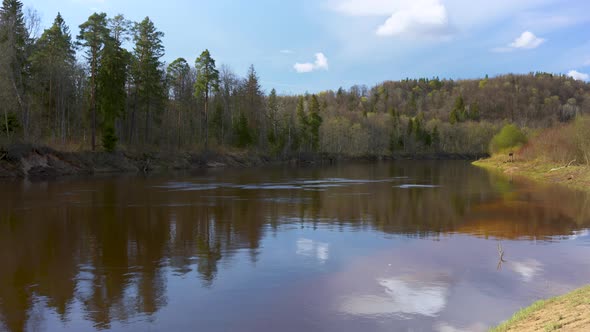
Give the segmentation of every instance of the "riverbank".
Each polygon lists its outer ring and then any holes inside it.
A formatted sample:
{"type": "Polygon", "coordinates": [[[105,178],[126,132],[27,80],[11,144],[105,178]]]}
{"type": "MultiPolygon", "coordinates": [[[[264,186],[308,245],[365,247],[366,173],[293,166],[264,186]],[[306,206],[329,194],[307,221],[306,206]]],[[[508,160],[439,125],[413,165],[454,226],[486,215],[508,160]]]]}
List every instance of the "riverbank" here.
{"type": "Polygon", "coordinates": [[[21,145],[14,145],[0,151],[0,178],[26,178],[32,180],[43,180],[66,176],[77,176],[113,173],[159,173],[168,171],[226,167],[250,167],[272,163],[272,159],[260,154],[242,151],[235,151],[222,153],[214,152],[205,153],[200,151],[196,153],[163,151],[155,152],[136,152],[120,151],[112,153],[100,152],[63,152],[48,147],[23,144],[21,145]]]}
{"type": "MultiPolygon", "coordinates": [[[[590,330],[590,285],[563,296],[538,302],[516,313],[511,319],[490,331],[494,332],[517,331],[575,331],[590,330]]],[[[476,166],[484,168],[494,172],[499,172],[509,176],[515,176],[527,178],[540,183],[555,184],[590,193],[590,167],[572,164],[566,165],[558,165],[545,162],[540,160],[528,161],[516,159],[512,162],[508,162],[509,157],[496,155],[488,159],[479,160],[473,163],[476,166]]]]}
{"type": "Polygon", "coordinates": [[[510,319],[504,323],[489,332],[497,332],[520,331],[524,332],[537,331],[586,331],[590,330],[590,286],[588,286],[566,295],[547,300],[537,302],[531,306],[518,312],[510,319]]]}
{"type": "Polygon", "coordinates": [[[556,184],[583,191],[590,192],[590,167],[577,165],[574,163],[567,165],[559,165],[546,162],[541,160],[527,161],[516,158],[513,163],[508,161],[508,156],[501,156],[497,155],[487,159],[482,159],[474,162],[473,165],[487,169],[494,172],[499,172],[509,176],[516,176],[530,179],[540,183],[556,184]]]}
{"type": "Polygon", "coordinates": [[[321,153],[316,154],[308,153],[303,153],[279,157],[274,157],[253,151],[245,150],[198,152],[164,151],[150,152],[128,151],[120,151],[112,153],[102,152],[63,152],[48,147],[25,144],[19,144],[0,149],[0,178],[25,178],[31,180],[41,180],[52,179],[65,176],[81,176],[97,174],[118,173],[160,173],[169,171],[190,170],[209,168],[236,168],[253,167],[272,164],[303,166],[323,164],[331,164],[341,161],[365,161],[413,159],[422,160],[474,160],[481,156],[467,154],[460,154],[438,153],[413,155],[409,154],[397,154],[393,156],[350,156],[321,153]]]}

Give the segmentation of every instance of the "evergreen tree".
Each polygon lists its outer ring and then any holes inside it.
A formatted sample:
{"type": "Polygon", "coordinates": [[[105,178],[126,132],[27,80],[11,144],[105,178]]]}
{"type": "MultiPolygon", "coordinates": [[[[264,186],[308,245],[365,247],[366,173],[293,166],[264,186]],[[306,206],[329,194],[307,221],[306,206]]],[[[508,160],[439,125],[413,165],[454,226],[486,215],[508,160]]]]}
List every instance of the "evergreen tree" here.
{"type": "Polygon", "coordinates": [[[247,118],[242,111],[239,115],[238,120],[235,125],[234,131],[237,137],[237,147],[244,148],[250,146],[253,142],[252,136],[249,129],[248,124],[247,118]]]}
{"type": "Polygon", "coordinates": [[[105,43],[105,39],[108,38],[107,17],[105,13],[93,13],[88,20],[79,26],[80,32],[78,38],[80,45],[86,48],[85,55],[90,67],[90,99],[91,121],[91,143],[93,152],[96,147],[97,110],[98,106],[97,97],[98,99],[98,83],[97,78],[100,65],[100,57],[105,43]]]}
{"type": "Polygon", "coordinates": [[[318,152],[319,148],[319,130],[322,123],[322,118],[319,113],[320,111],[320,106],[316,95],[314,94],[311,98],[309,109],[309,124],[311,147],[314,152],[318,152]]]}
{"type": "Polygon", "coordinates": [[[205,126],[205,149],[208,150],[208,128],[209,124],[208,119],[208,113],[209,99],[211,94],[219,89],[219,73],[215,65],[215,61],[211,56],[208,50],[206,50],[196,59],[197,79],[195,85],[195,97],[199,98],[203,98],[204,102],[205,126]]]}
{"type": "Polygon", "coordinates": [[[245,110],[248,115],[250,123],[258,137],[259,142],[264,143],[263,139],[265,134],[263,107],[263,95],[259,81],[259,78],[253,65],[252,64],[249,68],[245,83],[245,110]]]}
{"type": "Polygon", "coordinates": [[[452,111],[454,114],[455,119],[456,117],[456,122],[461,122],[465,121],[467,117],[465,104],[462,96],[458,96],[455,101],[455,103],[454,107],[452,111]]]}
{"type": "Polygon", "coordinates": [[[13,119],[17,118],[16,116],[9,114],[9,110],[20,110],[21,116],[21,120],[24,120],[25,114],[25,81],[28,76],[29,63],[28,60],[28,51],[30,43],[22,9],[23,5],[21,1],[17,0],[3,0],[0,10],[0,55],[3,57],[0,60],[0,96],[6,102],[2,105],[4,110],[4,127],[6,135],[9,137],[14,130],[14,123],[12,120],[13,125],[9,126],[9,116],[13,119]],[[11,104],[11,100],[16,100],[16,105],[11,104]]]}
{"type": "Polygon", "coordinates": [[[162,64],[160,60],[164,54],[164,48],[162,42],[164,34],[156,29],[154,24],[148,16],[141,22],[134,25],[134,38],[135,46],[133,51],[136,61],[133,69],[137,93],[139,101],[139,105],[145,113],[145,135],[144,139],[145,143],[149,143],[150,123],[153,109],[160,107],[165,95],[163,80],[164,76],[163,72],[161,68],[162,64]]]}
{"type": "Polygon", "coordinates": [[[279,107],[278,103],[276,90],[273,88],[268,98],[268,108],[269,118],[271,123],[272,129],[270,133],[269,132],[269,137],[274,137],[272,138],[276,139],[278,132],[278,117],[279,107]]]}
{"type": "Polygon", "coordinates": [[[296,112],[297,117],[299,126],[299,136],[301,141],[304,146],[306,146],[308,142],[308,131],[309,121],[305,109],[304,98],[300,96],[297,103],[296,112]]]}
{"type": "Polygon", "coordinates": [[[105,45],[103,49],[99,71],[97,79],[99,91],[99,102],[102,120],[103,140],[103,147],[108,151],[113,151],[118,140],[115,131],[115,122],[123,113],[125,108],[127,95],[125,88],[125,84],[127,80],[127,65],[130,55],[126,50],[122,49],[120,41],[113,36],[109,36],[105,41],[105,45]]]}
{"type": "Polygon", "coordinates": [[[35,80],[37,93],[46,112],[44,116],[50,123],[52,116],[54,124],[50,126],[55,137],[59,135],[64,141],[66,132],[66,124],[68,109],[71,104],[74,97],[74,83],[71,77],[76,68],[75,51],[70,32],[59,12],[51,27],[45,30],[39,39],[36,44],[35,51],[30,57],[33,75],[35,80]]]}

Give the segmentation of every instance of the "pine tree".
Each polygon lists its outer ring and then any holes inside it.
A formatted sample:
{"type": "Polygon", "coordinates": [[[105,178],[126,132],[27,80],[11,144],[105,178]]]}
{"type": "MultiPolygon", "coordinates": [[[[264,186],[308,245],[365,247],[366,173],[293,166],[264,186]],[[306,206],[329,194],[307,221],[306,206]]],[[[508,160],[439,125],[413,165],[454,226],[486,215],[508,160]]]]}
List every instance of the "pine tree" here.
{"type": "Polygon", "coordinates": [[[102,52],[101,60],[97,80],[100,93],[98,99],[102,121],[103,141],[103,147],[108,151],[113,151],[118,140],[114,129],[116,119],[120,117],[123,113],[125,108],[127,96],[125,86],[127,79],[127,68],[128,60],[130,56],[128,52],[121,47],[121,42],[114,36],[109,36],[105,41],[105,45],[102,52]]]}
{"type": "Polygon", "coordinates": [[[96,148],[96,130],[97,126],[98,96],[98,83],[97,79],[100,63],[100,58],[102,50],[104,46],[105,40],[108,36],[109,31],[107,27],[107,17],[105,13],[94,13],[89,17],[87,21],[79,26],[80,32],[78,38],[80,45],[86,48],[85,56],[90,66],[90,98],[91,120],[91,144],[93,152],[96,148]]]}
{"type": "Polygon", "coordinates": [[[296,111],[299,127],[299,137],[302,145],[306,146],[308,142],[308,132],[309,122],[308,117],[305,111],[304,97],[299,96],[296,111]]]}
{"type": "Polygon", "coordinates": [[[320,111],[320,107],[317,96],[314,94],[311,98],[309,109],[309,120],[310,138],[312,150],[317,153],[319,149],[319,130],[323,120],[319,113],[320,111]]]}
{"type": "Polygon", "coordinates": [[[134,38],[135,46],[133,51],[136,61],[133,69],[139,105],[145,111],[145,131],[144,142],[149,144],[149,139],[151,115],[152,109],[160,107],[165,96],[164,86],[163,81],[164,75],[161,68],[162,64],[160,60],[164,55],[164,48],[162,42],[164,34],[156,29],[154,24],[148,16],[141,22],[134,25],[134,38]]]}
{"type": "Polygon", "coordinates": [[[279,107],[278,103],[276,90],[273,88],[268,98],[268,110],[270,122],[271,122],[272,130],[269,134],[269,138],[271,134],[275,139],[276,139],[278,132],[278,117],[279,107]]]}
{"type": "Polygon", "coordinates": [[[36,83],[37,95],[41,98],[41,103],[47,111],[46,117],[50,122],[52,115],[54,120],[53,129],[54,136],[59,136],[65,141],[67,112],[72,99],[74,99],[74,83],[71,76],[75,69],[76,64],[75,51],[70,32],[61,15],[59,12],[52,26],[44,31],[42,35],[36,43],[35,52],[30,56],[33,76],[36,83]]]}
{"type": "Polygon", "coordinates": [[[219,89],[219,73],[215,65],[215,61],[211,56],[208,50],[206,50],[196,59],[197,79],[195,85],[195,97],[199,98],[203,98],[204,102],[205,126],[205,150],[208,150],[208,129],[209,125],[208,116],[209,99],[211,94],[219,89]]]}
{"type": "Polygon", "coordinates": [[[263,95],[259,81],[259,78],[253,64],[249,68],[245,83],[245,109],[250,123],[258,137],[259,142],[264,143],[263,139],[265,135],[263,107],[263,95]]]}
{"type": "Polygon", "coordinates": [[[466,109],[463,97],[462,96],[458,96],[455,101],[455,104],[453,110],[456,121],[457,122],[463,122],[466,120],[467,116],[466,109]]]}
{"type": "Polygon", "coordinates": [[[4,0],[0,9],[0,53],[3,57],[0,62],[0,85],[4,91],[0,91],[0,96],[4,95],[6,101],[17,100],[17,106],[10,103],[3,104],[4,114],[4,128],[8,138],[15,128],[14,123],[9,127],[9,116],[13,119],[17,118],[16,116],[9,114],[9,108],[20,110],[21,116],[21,120],[24,120],[26,107],[24,98],[25,90],[25,81],[28,76],[29,65],[28,58],[28,52],[30,43],[22,9],[23,5],[21,1],[17,0],[4,0]]]}

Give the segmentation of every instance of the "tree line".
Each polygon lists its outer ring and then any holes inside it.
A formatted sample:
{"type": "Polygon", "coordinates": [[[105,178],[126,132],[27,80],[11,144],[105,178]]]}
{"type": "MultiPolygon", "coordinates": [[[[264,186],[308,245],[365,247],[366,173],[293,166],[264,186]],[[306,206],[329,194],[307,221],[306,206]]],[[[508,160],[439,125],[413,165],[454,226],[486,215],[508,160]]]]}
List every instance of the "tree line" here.
{"type": "Polygon", "coordinates": [[[167,64],[162,59],[165,54],[163,35],[148,16],[140,22],[133,22],[120,15],[109,17],[104,13],[95,13],[79,26],[80,33],[73,37],[61,14],[57,15],[52,25],[40,33],[40,21],[34,11],[24,11],[20,0],[3,0],[0,10],[0,140],[8,144],[22,141],[80,150],[150,149],[161,148],[182,150],[231,148],[252,149],[277,156],[284,156],[304,152],[322,152],[352,155],[380,155],[432,153],[486,153],[492,137],[508,122],[523,128],[542,128],[569,121],[590,109],[590,85],[565,76],[545,73],[513,74],[478,80],[458,80],[427,78],[384,82],[373,87],[359,86],[299,95],[278,95],[275,89],[266,94],[253,64],[243,78],[226,65],[217,65],[210,51],[195,52],[193,61],[181,57],[167,64]]]}

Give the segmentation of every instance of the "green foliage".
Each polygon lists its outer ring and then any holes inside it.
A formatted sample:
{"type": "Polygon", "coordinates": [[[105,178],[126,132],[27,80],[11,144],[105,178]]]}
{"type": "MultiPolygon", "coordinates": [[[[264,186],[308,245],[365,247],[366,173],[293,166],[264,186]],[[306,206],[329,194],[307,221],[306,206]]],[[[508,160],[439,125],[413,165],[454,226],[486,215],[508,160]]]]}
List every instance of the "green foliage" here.
{"type": "Polygon", "coordinates": [[[479,121],[480,119],[479,104],[477,103],[475,103],[470,106],[469,115],[469,119],[473,120],[474,121],[479,121]]]}
{"type": "Polygon", "coordinates": [[[127,67],[130,55],[126,50],[122,49],[119,41],[109,36],[105,41],[105,45],[103,49],[99,70],[97,78],[99,91],[99,96],[98,100],[103,121],[107,123],[112,123],[124,113],[126,102],[127,92],[126,94],[125,84],[127,80],[127,67]]]}
{"type": "Polygon", "coordinates": [[[210,122],[210,126],[212,133],[213,136],[216,140],[218,144],[221,144],[223,140],[223,134],[222,130],[223,120],[223,105],[220,103],[216,103],[212,118],[210,122]]]}
{"type": "Polygon", "coordinates": [[[513,124],[506,124],[497,135],[493,137],[490,147],[491,152],[496,153],[501,151],[518,147],[526,143],[527,139],[526,135],[522,131],[522,130],[513,124]]]}
{"type": "Polygon", "coordinates": [[[30,45],[30,41],[23,13],[23,3],[18,0],[3,0],[2,7],[0,7],[0,44],[7,49],[0,53],[1,54],[8,57],[2,61],[6,61],[7,71],[11,73],[17,86],[22,86],[27,74],[28,60],[28,54],[30,45]]]}
{"type": "Polygon", "coordinates": [[[197,79],[195,85],[195,97],[200,98],[209,98],[210,93],[218,90],[219,86],[219,72],[216,68],[215,61],[211,56],[209,51],[205,49],[201,54],[196,60],[195,64],[197,72],[197,79]]]}
{"type": "Polygon", "coordinates": [[[0,119],[0,133],[9,136],[17,132],[21,127],[18,118],[14,112],[9,112],[11,113],[0,114],[1,118],[0,119]]]}
{"type": "Polygon", "coordinates": [[[248,126],[248,121],[244,113],[240,113],[238,120],[235,125],[234,132],[235,130],[237,141],[236,146],[240,148],[244,148],[253,145],[253,139],[252,135],[248,126]]]}
{"type": "Polygon", "coordinates": [[[106,152],[112,152],[115,150],[118,140],[118,139],[115,132],[114,126],[110,124],[103,125],[102,145],[106,152]]]}
{"type": "Polygon", "coordinates": [[[319,103],[316,94],[312,95],[309,110],[309,125],[310,133],[311,137],[310,138],[312,151],[316,152],[319,151],[319,130],[323,120],[319,113],[320,111],[319,103]]]}
{"type": "Polygon", "coordinates": [[[138,106],[146,113],[145,136],[144,141],[148,143],[151,115],[152,109],[160,109],[160,105],[166,96],[164,87],[161,57],[162,58],[164,54],[164,47],[162,41],[164,34],[156,29],[154,23],[147,16],[142,22],[136,23],[133,29],[133,38],[135,45],[133,52],[134,58],[132,69],[134,80],[136,84],[136,92],[138,99],[138,106]]]}

